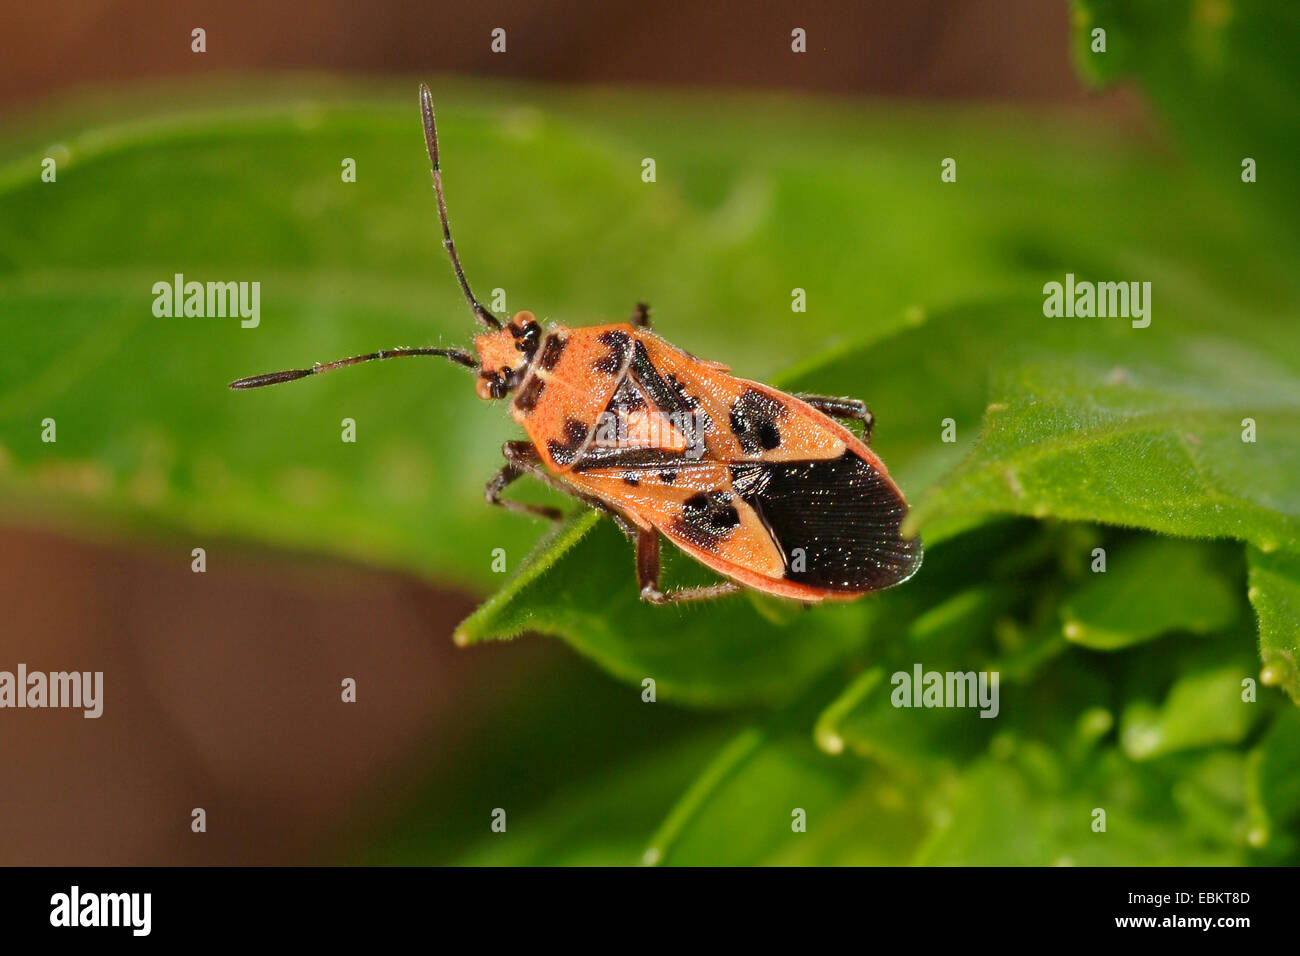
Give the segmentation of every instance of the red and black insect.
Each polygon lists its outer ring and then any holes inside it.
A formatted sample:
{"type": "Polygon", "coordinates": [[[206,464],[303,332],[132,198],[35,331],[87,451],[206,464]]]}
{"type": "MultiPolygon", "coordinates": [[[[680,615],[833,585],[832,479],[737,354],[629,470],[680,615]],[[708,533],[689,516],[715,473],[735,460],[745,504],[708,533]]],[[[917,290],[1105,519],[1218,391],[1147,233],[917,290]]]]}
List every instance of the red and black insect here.
{"type": "Polygon", "coordinates": [[[612,516],[634,544],[641,598],[656,603],[717,597],[744,587],[806,602],[850,599],[907,581],[921,565],[920,539],[903,539],[899,528],[908,506],[882,462],[868,447],[873,417],[861,400],[785,392],[731,375],[727,366],[693,357],[650,332],[649,308],[639,303],[628,322],[587,328],[542,327],[530,312],[519,312],[505,325],[473,297],[449,230],[431,95],[421,84],[420,103],[444,243],[465,298],[486,332],[474,339],[475,352],[431,347],[386,350],[314,366],[239,379],[231,388],[247,389],[285,382],[363,362],[413,355],[438,355],[477,371],[478,396],[492,401],[512,396],[510,412],[529,438],[504,444],[505,466],[486,484],[486,500],[512,510],[558,520],[559,510],[502,499],[504,489],[525,473],[612,516]],[[660,588],[660,535],[729,581],[665,593],[660,588]],[[862,440],[834,419],[862,421],[862,440]]]}

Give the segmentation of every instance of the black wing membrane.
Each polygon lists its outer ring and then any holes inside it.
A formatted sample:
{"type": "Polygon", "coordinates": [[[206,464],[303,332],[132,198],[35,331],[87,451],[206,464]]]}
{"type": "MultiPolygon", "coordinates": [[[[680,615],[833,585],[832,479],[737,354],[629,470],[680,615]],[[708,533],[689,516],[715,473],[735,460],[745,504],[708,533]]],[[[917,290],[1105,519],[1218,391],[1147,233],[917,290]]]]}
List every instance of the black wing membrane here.
{"type": "Polygon", "coordinates": [[[734,491],[757,512],[785,557],[787,579],[813,587],[839,591],[879,590],[901,583],[917,572],[923,558],[920,538],[903,539],[899,528],[907,509],[895,485],[850,450],[838,458],[814,461],[737,463],[731,466],[734,491]]]}

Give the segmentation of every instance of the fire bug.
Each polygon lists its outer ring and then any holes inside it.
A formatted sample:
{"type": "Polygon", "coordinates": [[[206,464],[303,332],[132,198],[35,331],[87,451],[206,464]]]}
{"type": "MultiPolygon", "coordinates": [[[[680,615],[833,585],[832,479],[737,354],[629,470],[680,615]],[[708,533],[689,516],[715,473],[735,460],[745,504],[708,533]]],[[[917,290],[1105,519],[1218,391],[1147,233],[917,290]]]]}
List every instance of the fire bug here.
{"type": "Polygon", "coordinates": [[[669,344],[650,330],[649,308],[639,303],[628,322],[587,328],[542,327],[531,312],[519,312],[505,325],[476,300],[468,284],[449,230],[431,94],[422,83],[420,105],[444,243],[461,290],[485,332],[474,339],[474,351],[429,347],[386,350],[314,366],[239,379],[230,388],[245,389],[281,383],[364,362],[413,355],[441,356],[477,372],[477,395],[489,401],[511,397],[510,413],[529,438],[504,444],[505,465],[485,486],[488,503],[558,521],[560,510],[502,499],[506,487],[525,474],[610,515],[634,544],[641,599],[656,603],[714,598],[743,587],[805,602],[850,599],[906,581],[921,566],[922,544],[899,534],[907,503],[881,461],[868,447],[873,417],[860,400],[804,394],[789,395],[760,383],[734,377],[727,366],[699,359],[669,344]],[[660,587],[659,536],[729,580],[714,585],[663,592],[660,587]],[[863,422],[862,440],[835,419],[863,422]]]}

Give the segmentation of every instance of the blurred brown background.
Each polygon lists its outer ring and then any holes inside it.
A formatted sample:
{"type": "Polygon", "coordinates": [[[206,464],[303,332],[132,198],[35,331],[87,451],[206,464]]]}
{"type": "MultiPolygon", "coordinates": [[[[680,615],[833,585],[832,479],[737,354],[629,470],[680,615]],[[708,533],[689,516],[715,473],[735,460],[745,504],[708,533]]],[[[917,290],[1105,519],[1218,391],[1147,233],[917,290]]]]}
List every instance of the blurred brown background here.
{"type": "MultiPolygon", "coordinates": [[[[554,641],[536,638],[466,651],[452,647],[449,631],[476,599],[373,569],[244,549],[237,564],[212,559],[204,579],[190,573],[187,543],[126,544],[25,527],[12,513],[0,531],[0,668],[108,670],[106,716],[94,721],[69,711],[7,711],[0,723],[0,863],[266,863],[347,859],[344,847],[381,837],[390,818],[415,802],[440,808],[432,832],[484,825],[491,780],[447,779],[467,748],[489,749],[487,764],[509,778],[513,749],[557,746],[526,735],[531,687],[552,695],[574,685],[575,726],[584,726],[584,707],[605,723],[563,754],[566,772],[600,766],[635,740],[693,729],[702,718],[680,714],[648,724],[634,694],[613,685],[554,641]],[[358,704],[339,707],[339,680],[358,678],[358,704]],[[199,805],[209,813],[206,837],[190,834],[190,810],[199,805]],[[282,676],[305,657],[313,672],[282,676]],[[177,690],[210,687],[201,699],[177,690]]],[[[1121,92],[1096,99],[1082,89],[1068,64],[1069,10],[1064,0],[941,0],[802,4],[743,0],[606,4],[557,0],[413,5],[399,0],[299,3],[93,1],[3,4],[4,57],[0,58],[0,110],[11,115],[40,110],[43,98],[86,88],[193,73],[310,70],[360,74],[454,73],[569,83],[778,88],[818,95],[1030,102],[1141,116],[1136,100],[1121,92]],[[787,51],[794,26],[808,30],[807,56],[768,56],[764,51],[787,51]],[[189,52],[190,29],[207,29],[207,55],[189,52]],[[508,53],[489,52],[490,30],[508,30],[508,53]]],[[[542,798],[561,781],[543,776],[518,785],[542,798]]]]}
{"type": "Polygon", "coordinates": [[[626,83],[779,88],[852,95],[1025,100],[1060,103],[1085,99],[1067,57],[1069,12],[1066,0],[867,0],[811,3],[773,0],[715,0],[603,3],[586,0],[550,0],[412,3],[392,0],[255,3],[208,0],[168,3],[145,0],[85,0],[32,4],[9,1],[4,13],[9,40],[0,72],[0,103],[12,104],[85,83],[106,83],[198,72],[286,69],[378,73],[450,72],[590,84],[626,83]],[[765,51],[786,53],[796,25],[808,31],[807,56],[767,56],[765,51]],[[197,25],[208,31],[207,54],[198,57],[189,51],[189,33],[197,25]],[[505,27],[509,41],[506,55],[489,52],[490,30],[505,27]]]}

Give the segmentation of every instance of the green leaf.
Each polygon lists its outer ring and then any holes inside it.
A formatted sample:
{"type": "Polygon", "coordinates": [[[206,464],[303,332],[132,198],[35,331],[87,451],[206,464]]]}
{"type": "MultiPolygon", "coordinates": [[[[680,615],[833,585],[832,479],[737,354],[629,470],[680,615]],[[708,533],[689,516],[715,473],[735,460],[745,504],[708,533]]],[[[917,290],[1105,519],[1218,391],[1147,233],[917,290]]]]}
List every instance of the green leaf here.
{"type": "Polygon", "coordinates": [[[925,829],[924,814],[917,796],[882,774],[854,762],[833,759],[816,750],[805,736],[786,730],[750,728],[731,742],[684,795],[648,844],[646,861],[672,865],[752,865],[767,864],[876,865],[903,862],[925,829]],[[863,839],[862,821],[872,819],[869,838],[863,839]],[[856,837],[850,846],[838,838],[850,832],[856,837]]]}
{"type": "Polygon", "coordinates": [[[1268,553],[1253,548],[1248,550],[1249,572],[1249,598],[1259,618],[1260,655],[1264,664],[1260,679],[1265,685],[1282,687],[1300,705],[1300,554],[1284,552],[1268,553]]]}
{"type": "MultiPolygon", "coordinates": [[[[818,720],[814,733],[818,746],[831,755],[847,750],[857,756],[866,757],[905,773],[936,760],[947,761],[972,756],[982,750],[997,721],[980,717],[980,707],[947,707],[897,706],[895,696],[910,700],[892,675],[902,673],[912,680],[913,668],[896,670],[886,667],[867,670],[826,709],[818,720]]],[[[932,659],[922,664],[925,672],[937,670],[932,659]]]]}
{"type": "MultiPolygon", "coordinates": [[[[716,705],[787,698],[804,683],[864,644],[875,608],[865,603],[820,608],[776,620],[761,599],[742,593],[694,607],[653,606],[641,601],[636,587],[632,546],[609,520],[588,511],[571,520],[541,545],[519,571],[457,629],[456,640],[463,644],[514,636],[525,630],[558,635],[612,673],[634,684],[653,678],[657,695],[697,704],[716,705]]],[[[708,580],[707,575],[680,555],[665,552],[665,579],[684,583],[708,580]]]]}
{"type": "MultiPolygon", "coordinates": [[[[996,616],[1012,607],[1011,593],[992,578],[984,586],[961,589],[951,595],[913,594],[908,602],[897,599],[887,601],[873,651],[876,663],[857,676],[820,714],[813,729],[817,746],[831,755],[846,752],[871,759],[903,773],[968,758],[982,750],[998,721],[980,713],[997,711],[992,701],[979,700],[978,672],[986,670],[992,656],[989,640],[996,616]],[[963,684],[964,707],[930,707],[918,702],[928,674],[975,673],[976,685],[963,684]]],[[[980,550],[999,537],[987,531],[957,545],[943,544],[937,564],[940,580],[949,580],[942,565],[957,555],[978,565],[980,550]]]]}
{"type": "Polygon", "coordinates": [[[1063,635],[1072,642],[1094,650],[1115,650],[1175,631],[1205,634],[1226,629],[1240,614],[1241,603],[1234,579],[1241,559],[1230,546],[1148,537],[1127,542],[1109,550],[1106,571],[1089,575],[1062,607],[1063,635]]]}
{"type": "Polygon", "coordinates": [[[1137,78],[1166,123],[1220,180],[1248,193],[1261,209],[1268,209],[1294,230],[1300,205],[1300,186],[1293,175],[1274,175],[1290,168],[1300,146],[1300,77],[1294,67],[1294,52],[1300,40],[1300,11],[1295,4],[1251,0],[1074,0],[1077,60],[1085,75],[1100,83],[1128,75],[1137,78]],[[1257,183],[1245,184],[1240,180],[1242,158],[1254,157],[1259,169],[1257,183]],[[1106,30],[1106,52],[1091,51],[1093,29],[1106,30]]]}
{"type": "Polygon", "coordinates": [[[1068,361],[1044,358],[1001,369],[994,382],[992,403],[976,450],[912,511],[913,525],[942,532],[944,523],[967,524],[972,513],[1009,513],[1132,526],[1185,537],[1236,537],[1268,550],[1300,547],[1300,485],[1293,480],[1300,467],[1300,378],[1276,362],[1233,343],[1204,341],[1191,344],[1166,343],[1159,364],[1143,356],[1078,352],[1068,361]],[[1244,420],[1250,418],[1264,437],[1257,442],[1243,441],[1244,420]]]}
{"type": "MultiPolygon", "coordinates": [[[[1106,739],[1112,724],[1106,711],[1090,704],[1106,693],[1106,681],[1073,666],[1055,674],[1028,698],[1004,696],[997,733],[986,749],[978,745],[954,760],[929,764],[931,741],[906,730],[924,753],[882,763],[856,759],[857,748],[845,747],[837,758],[816,752],[796,730],[802,719],[792,712],[741,733],[723,748],[680,799],[649,844],[648,859],[668,864],[961,865],[1134,865],[1155,860],[1174,865],[1240,864],[1246,857],[1245,772],[1242,754],[1217,750],[1134,762],[1106,739]],[[1105,811],[1106,830],[1093,830],[1098,808],[1105,811]],[[790,828],[799,810],[807,832],[790,828]]],[[[824,722],[843,701],[853,710],[881,686],[880,677],[863,676],[822,713],[824,722]]],[[[901,710],[897,729],[926,719],[925,711],[901,710]]]]}
{"type": "Polygon", "coordinates": [[[646,838],[720,745],[719,736],[715,732],[638,757],[589,780],[578,781],[537,812],[511,815],[505,832],[489,835],[459,861],[463,865],[487,866],[568,865],[628,866],[643,863],[646,838]]]}
{"type": "Polygon", "coordinates": [[[1277,718],[1267,733],[1251,753],[1247,767],[1246,785],[1252,827],[1249,840],[1253,846],[1264,848],[1282,845],[1277,852],[1287,852],[1296,844],[1295,826],[1300,820],[1300,710],[1287,707],[1277,718]]]}
{"type": "Polygon", "coordinates": [[[1145,760],[1187,749],[1223,744],[1234,744],[1243,740],[1263,713],[1261,703],[1243,700],[1243,681],[1251,674],[1246,667],[1234,664],[1211,670],[1188,672],[1179,677],[1161,704],[1157,706],[1143,700],[1135,700],[1126,709],[1121,719],[1120,737],[1125,752],[1132,760],[1145,760]]]}
{"type": "Polygon", "coordinates": [[[1168,865],[1229,865],[1244,862],[1241,847],[1189,838],[1180,807],[1169,798],[1173,781],[1156,770],[1141,770],[1110,750],[1099,756],[1066,787],[1043,778],[1034,765],[1055,763],[1049,748],[1022,744],[977,762],[955,785],[949,808],[914,860],[920,865],[1108,865],[1146,866],[1155,861],[1168,865]],[[1105,831],[1093,829],[1101,820],[1096,811],[1104,811],[1105,831]]]}

